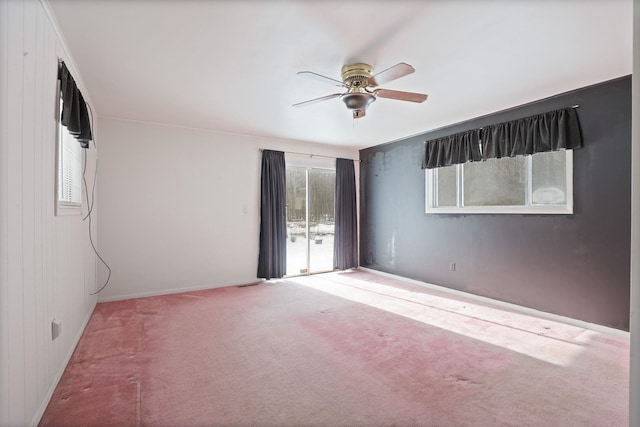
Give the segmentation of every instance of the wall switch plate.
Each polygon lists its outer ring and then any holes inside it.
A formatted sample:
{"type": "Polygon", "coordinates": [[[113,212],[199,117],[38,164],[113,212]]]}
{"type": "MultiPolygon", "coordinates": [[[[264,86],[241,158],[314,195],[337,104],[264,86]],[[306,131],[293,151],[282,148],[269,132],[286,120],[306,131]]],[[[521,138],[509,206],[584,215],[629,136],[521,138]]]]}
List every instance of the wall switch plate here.
{"type": "Polygon", "coordinates": [[[449,265],[449,270],[452,271],[456,271],[456,263],[454,262],[450,262],[449,265]]]}
{"type": "Polygon", "coordinates": [[[51,325],[51,339],[54,340],[61,334],[61,321],[59,321],[55,319],[53,319],[51,325]]]}

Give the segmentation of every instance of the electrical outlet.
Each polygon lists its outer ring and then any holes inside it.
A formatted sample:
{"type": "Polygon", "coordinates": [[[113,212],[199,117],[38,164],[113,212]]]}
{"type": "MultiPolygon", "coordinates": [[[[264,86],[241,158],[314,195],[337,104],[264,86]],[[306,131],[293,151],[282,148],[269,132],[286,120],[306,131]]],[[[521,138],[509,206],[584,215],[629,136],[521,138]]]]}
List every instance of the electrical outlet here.
{"type": "Polygon", "coordinates": [[[60,335],[61,331],[61,321],[59,321],[55,319],[53,319],[51,323],[51,339],[54,340],[60,335]]]}
{"type": "Polygon", "coordinates": [[[456,271],[456,263],[454,262],[450,262],[449,265],[449,270],[452,271],[456,271]]]}

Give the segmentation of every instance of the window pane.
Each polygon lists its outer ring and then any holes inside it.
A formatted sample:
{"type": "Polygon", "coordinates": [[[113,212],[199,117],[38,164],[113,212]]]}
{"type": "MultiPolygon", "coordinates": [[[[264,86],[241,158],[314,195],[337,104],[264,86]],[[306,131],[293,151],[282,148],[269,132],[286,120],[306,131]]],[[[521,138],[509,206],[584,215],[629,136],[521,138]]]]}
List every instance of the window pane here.
{"type": "Polygon", "coordinates": [[[335,226],[334,217],[335,181],[336,177],[335,170],[311,169],[309,172],[309,206],[310,250],[310,273],[333,270],[333,253],[334,231],[335,226]]]}
{"type": "Polygon", "coordinates": [[[463,206],[517,206],[526,204],[527,179],[526,174],[526,159],[523,155],[512,158],[491,159],[486,161],[465,163],[463,167],[463,179],[464,183],[463,194],[463,206]]]}
{"type": "Polygon", "coordinates": [[[287,201],[287,236],[288,240],[287,245],[287,275],[296,275],[307,272],[307,234],[306,211],[306,168],[295,167],[287,166],[286,171],[287,201]]]}
{"type": "Polygon", "coordinates": [[[457,197],[456,188],[457,184],[456,179],[456,173],[457,167],[454,165],[435,169],[434,174],[436,177],[437,186],[436,193],[436,207],[448,207],[457,205],[457,197]]]}
{"type": "Polygon", "coordinates": [[[82,149],[78,141],[68,131],[66,127],[59,124],[59,130],[60,146],[58,170],[58,201],[65,204],[72,204],[81,205],[81,193],[82,149]]]}
{"type": "Polygon", "coordinates": [[[566,197],[566,150],[552,152],[540,153],[532,155],[532,204],[565,204],[567,200],[566,197]]]}

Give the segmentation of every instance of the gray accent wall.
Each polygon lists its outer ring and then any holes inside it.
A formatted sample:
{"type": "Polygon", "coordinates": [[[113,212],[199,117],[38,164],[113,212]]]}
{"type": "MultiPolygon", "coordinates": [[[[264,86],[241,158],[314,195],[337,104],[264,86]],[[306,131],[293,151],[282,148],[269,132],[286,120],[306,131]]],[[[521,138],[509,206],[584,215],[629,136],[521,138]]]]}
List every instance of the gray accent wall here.
{"type": "Polygon", "coordinates": [[[630,275],[631,177],[631,77],[627,76],[397,141],[360,150],[360,191],[361,218],[360,265],[369,268],[588,322],[625,330],[629,329],[630,275]],[[425,141],[451,134],[549,111],[577,104],[584,147],[574,151],[574,215],[473,214],[425,214],[425,174],[421,167],[425,141]],[[456,262],[455,272],[449,269],[450,262],[456,262]]]}

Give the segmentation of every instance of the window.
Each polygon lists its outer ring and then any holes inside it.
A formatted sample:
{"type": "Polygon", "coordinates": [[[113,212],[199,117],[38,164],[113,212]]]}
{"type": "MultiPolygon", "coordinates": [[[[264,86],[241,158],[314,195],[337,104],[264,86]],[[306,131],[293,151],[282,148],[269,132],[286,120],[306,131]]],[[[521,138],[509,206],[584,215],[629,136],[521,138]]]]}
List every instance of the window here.
{"type": "Polygon", "coordinates": [[[573,214],[573,161],[572,150],[560,150],[535,154],[528,156],[520,156],[467,163],[426,170],[426,213],[518,213],[541,214],[573,214]]]}
{"type": "MultiPolygon", "coordinates": [[[[57,114],[58,119],[57,124],[57,149],[56,208],[56,215],[77,215],[81,214],[81,209],[82,197],[81,193],[82,167],[81,147],[79,142],[74,136],[70,134],[67,128],[60,123],[59,114],[57,114]]],[[[60,108],[62,108],[62,100],[60,100],[60,108]]]]}

